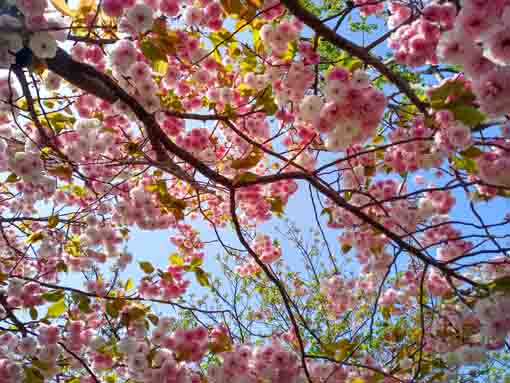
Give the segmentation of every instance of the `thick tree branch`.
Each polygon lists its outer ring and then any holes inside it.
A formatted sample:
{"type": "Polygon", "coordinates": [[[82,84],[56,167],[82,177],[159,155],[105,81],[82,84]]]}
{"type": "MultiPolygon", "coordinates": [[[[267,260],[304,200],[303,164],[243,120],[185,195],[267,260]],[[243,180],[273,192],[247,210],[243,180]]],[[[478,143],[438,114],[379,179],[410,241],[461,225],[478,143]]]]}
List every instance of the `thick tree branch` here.
{"type": "Polygon", "coordinates": [[[75,61],[63,49],[58,49],[56,56],[47,61],[48,68],[75,86],[85,91],[111,103],[121,101],[129,107],[144,126],[152,146],[158,157],[158,161],[173,175],[195,186],[196,181],[179,167],[168,155],[164,148],[184,161],[190,164],[205,176],[217,180],[221,179],[223,184],[228,180],[212,170],[189,153],[174,143],[160,128],[153,115],[146,112],[139,102],[125,91],[109,76],[98,71],[89,65],[75,61]]]}

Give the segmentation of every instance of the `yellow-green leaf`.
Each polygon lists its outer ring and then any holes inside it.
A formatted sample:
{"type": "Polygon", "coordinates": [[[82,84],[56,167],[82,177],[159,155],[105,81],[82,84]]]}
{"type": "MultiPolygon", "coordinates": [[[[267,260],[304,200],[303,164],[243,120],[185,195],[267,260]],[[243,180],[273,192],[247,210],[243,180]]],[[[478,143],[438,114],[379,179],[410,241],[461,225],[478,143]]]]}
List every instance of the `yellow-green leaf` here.
{"type": "Polygon", "coordinates": [[[151,323],[155,326],[157,326],[159,322],[159,317],[156,315],[152,313],[149,313],[147,316],[147,317],[151,323]]]}
{"type": "Polygon", "coordinates": [[[64,165],[60,165],[53,168],[49,169],[48,168],[48,173],[57,177],[61,179],[65,179],[66,180],[71,178],[72,176],[72,168],[69,166],[64,165]]]}
{"type": "Polygon", "coordinates": [[[231,166],[232,168],[237,169],[247,169],[255,167],[260,161],[263,157],[263,153],[260,149],[256,148],[253,148],[248,154],[247,156],[241,159],[235,160],[232,161],[231,166]]]}
{"type": "Polygon", "coordinates": [[[27,239],[26,242],[28,244],[33,244],[37,242],[42,240],[44,237],[44,233],[40,231],[39,232],[35,232],[31,234],[30,235],[27,239]]]}
{"type": "Polygon", "coordinates": [[[227,16],[233,14],[240,15],[241,11],[242,5],[240,0],[220,0],[221,5],[223,9],[223,10],[227,16]]]}
{"type": "Polygon", "coordinates": [[[500,291],[510,291],[510,276],[504,276],[494,280],[494,281],[489,284],[489,288],[493,290],[500,291]]]}
{"type": "Polygon", "coordinates": [[[34,307],[30,307],[29,313],[32,320],[36,321],[38,317],[38,313],[36,308],[34,307]]]}
{"type": "Polygon", "coordinates": [[[470,158],[476,158],[483,154],[483,151],[479,149],[479,148],[475,146],[471,146],[471,147],[460,152],[460,153],[463,157],[470,158]]]}
{"type": "Polygon", "coordinates": [[[146,316],[147,310],[146,308],[138,307],[132,307],[128,312],[129,320],[132,321],[136,321],[146,316]]]}
{"type": "Polygon", "coordinates": [[[270,210],[274,213],[279,217],[281,217],[283,215],[284,211],[284,204],[281,198],[279,197],[274,197],[270,199],[270,206],[271,204],[270,210]]]}
{"type": "Polygon", "coordinates": [[[385,139],[384,136],[380,135],[378,135],[374,137],[372,141],[373,144],[378,145],[383,143],[385,139]]]}
{"type": "Polygon", "coordinates": [[[199,267],[198,267],[194,270],[196,278],[199,284],[204,287],[209,287],[210,285],[208,275],[204,270],[199,267]]]}
{"type": "Polygon", "coordinates": [[[44,377],[40,371],[36,368],[32,367],[26,367],[24,373],[25,371],[25,377],[24,382],[27,383],[44,383],[44,377]]]}
{"type": "Polygon", "coordinates": [[[237,186],[238,185],[241,183],[254,181],[259,177],[255,174],[250,172],[246,172],[238,175],[233,179],[233,185],[237,186]]]}
{"type": "Polygon", "coordinates": [[[58,225],[59,221],[59,220],[58,216],[50,216],[48,220],[48,227],[50,228],[54,228],[58,225]]]}
{"type": "Polygon", "coordinates": [[[139,265],[142,270],[146,273],[149,274],[155,271],[155,269],[151,263],[147,261],[141,261],[143,262],[139,262],[139,265]]]}
{"type": "Polygon", "coordinates": [[[126,302],[124,299],[120,299],[110,300],[106,303],[106,310],[107,314],[111,316],[113,318],[117,318],[119,315],[124,306],[125,306],[126,302]]]}
{"type": "Polygon", "coordinates": [[[64,298],[63,298],[58,301],[52,305],[48,307],[47,316],[47,317],[51,317],[53,318],[58,317],[65,313],[65,312],[67,308],[64,298]]]}
{"type": "Polygon", "coordinates": [[[180,255],[176,253],[172,253],[169,258],[170,263],[174,265],[181,266],[185,265],[184,264],[184,260],[180,255]]]}
{"type": "Polygon", "coordinates": [[[458,105],[446,108],[453,112],[455,119],[463,123],[468,126],[475,127],[484,122],[486,118],[485,114],[484,114],[477,108],[473,106],[465,105],[458,105]]]}
{"type": "Polygon", "coordinates": [[[18,181],[19,179],[19,178],[16,174],[12,173],[7,177],[8,178],[4,181],[7,183],[14,183],[18,181]]]}
{"type": "Polygon", "coordinates": [[[61,301],[64,297],[64,291],[62,290],[53,290],[43,293],[41,296],[45,301],[50,302],[57,302],[61,301]]]}
{"type": "Polygon", "coordinates": [[[199,267],[203,264],[203,259],[197,257],[192,260],[189,266],[189,270],[192,271],[199,267]]]}
{"type": "Polygon", "coordinates": [[[132,278],[130,278],[132,277],[128,278],[126,282],[125,281],[124,290],[128,291],[134,287],[134,283],[132,278]]]}

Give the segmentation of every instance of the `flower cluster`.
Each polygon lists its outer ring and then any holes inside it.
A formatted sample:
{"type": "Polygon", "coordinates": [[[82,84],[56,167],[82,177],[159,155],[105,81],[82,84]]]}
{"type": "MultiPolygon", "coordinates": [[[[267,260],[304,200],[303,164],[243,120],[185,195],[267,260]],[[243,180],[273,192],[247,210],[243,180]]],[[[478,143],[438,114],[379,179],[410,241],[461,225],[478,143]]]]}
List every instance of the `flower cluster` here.
{"type": "Polygon", "coordinates": [[[446,2],[442,4],[436,3],[429,4],[423,9],[421,17],[413,21],[412,14],[412,10],[405,4],[398,2],[390,2],[390,8],[391,16],[389,20],[389,25],[398,28],[392,35],[389,41],[389,47],[395,51],[395,59],[399,62],[412,67],[417,67],[427,63],[436,64],[438,60],[436,52],[442,32],[453,28],[456,12],[456,6],[450,2],[446,2]]]}
{"type": "Polygon", "coordinates": [[[279,246],[267,235],[259,233],[255,237],[253,244],[253,249],[257,254],[263,263],[271,263],[275,261],[280,258],[281,254],[281,250],[279,246]]]}
{"type": "Polygon", "coordinates": [[[501,139],[493,142],[494,146],[491,148],[492,150],[485,152],[477,159],[478,171],[478,175],[480,179],[488,184],[488,188],[483,188],[484,194],[494,195],[497,191],[496,186],[504,186],[506,187],[510,186],[510,178],[508,172],[510,168],[510,158],[509,154],[510,144],[508,140],[501,139]]]}
{"type": "Polygon", "coordinates": [[[260,36],[265,45],[269,48],[275,57],[282,56],[288,49],[289,43],[296,40],[303,25],[295,18],[292,22],[288,21],[284,21],[277,24],[265,24],[260,31],[260,36]]]}
{"type": "Polygon", "coordinates": [[[328,304],[328,310],[338,316],[344,314],[348,309],[352,307],[355,301],[353,295],[349,293],[354,286],[355,282],[351,281],[344,281],[342,277],[338,276],[333,276],[322,281],[321,286],[321,292],[327,300],[328,304]]]}
{"type": "Polygon", "coordinates": [[[355,144],[360,144],[375,135],[377,127],[386,105],[386,99],[383,93],[370,86],[368,75],[360,70],[351,73],[344,68],[336,67],[329,73],[324,91],[326,101],[325,105],[319,96],[305,96],[300,105],[300,118],[312,124],[318,133],[327,133],[325,144],[326,149],[332,151],[341,151],[355,144]]]}
{"type": "MultiPolygon", "coordinates": [[[[257,255],[260,261],[266,264],[271,264],[281,258],[281,249],[277,241],[273,241],[267,234],[257,233],[252,243],[252,249],[257,255]]],[[[262,270],[254,259],[250,259],[249,261],[246,261],[236,267],[236,273],[244,277],[257,274],[262,270]]]]}
{"type": "Polygon", "coordinates": [[[237,381],[241,377],[256,381],[262,379],[267,379],[275,381],[281,381],[300,382],[301,371],[299,359],[295,353],[285,348],[280,343],[275,343],[265,346],[253,348],[248,346],[238,346],[230,352],[226,352],[222,354],[222,365],[211,364],[207,371],[207,380],[213,383],[218,383],[226,381],[237,381]]]}
{"type": "MultiPolygon", "coordinates": [[[[17,52],[23,48],[23,43],[21,35],[17,33],[2,32],[0,39],[0,69],[8,68],[16,62],[15,55],[17,52]]],[[[21,27],[21,24],[19,20],[11,16],[7,15],[0,15],[0,28],[3,27],[7,29],[12,27],[13,29],[21,27]]],[[[0,111],[3,106],[1,101],[0,104],[0,111]]]]}
{"type": "Polygon", "coordinates": [[[411,171],[415,171],[421,168],[427,169],[440,166],[444,158],[444,153],[431,145],[428,139],[433,135],[432,130],[426,126],[425,121],[420,118],[412,120],[408,127],[399,127],[390,133],[389,137],[395,145],[388,148],[384,154],[384,164],[394,171],[401,173],[411,171]]]}
{"type": "MultiPolygon", "coordinates": [[[[492,116],[501,116],[509,110],[508,97],[506,96],[510,90],[509,73],[506,66],[510,59],[510,55],[507,44],[509,38],[510,14],[510,8],[505,1],[486,2],[475,0],[469,0],[464,2],[461,10],[452,21],[455,27],[447,32],[443,33],[437,48],[437,52],[442,61],[446,63],[462,65],[466,74],[473,82],[473,90],[476,95],[482,111],[492,116]],[[464,38],[467,34],[471,37],[469,41],[464,38]]],[[[430,11],[423,15],[433,19],[439,17],[441,6],[434,4],[429,6],[430,11]]]]}
{"type": "Polygon", "coordinates": [[[355,5],[360,7],[360,12],[364,17],[371,15],[381,14],[384,10],[384,2],[382,1],[364,0],[354,0],[355,5]]]}

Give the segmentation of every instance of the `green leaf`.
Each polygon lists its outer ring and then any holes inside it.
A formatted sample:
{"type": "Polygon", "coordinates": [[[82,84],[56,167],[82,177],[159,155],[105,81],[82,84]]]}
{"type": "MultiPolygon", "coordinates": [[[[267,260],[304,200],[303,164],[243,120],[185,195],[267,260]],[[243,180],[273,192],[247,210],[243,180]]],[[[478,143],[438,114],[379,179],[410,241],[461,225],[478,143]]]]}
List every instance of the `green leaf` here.
{"type": "Polygon", "coordinates": [[[168,213],[172,213],[178,221],[184,219],[184,211],[187,206],[186,202],[180,199],[175,198],[168,190],[165,180],[160,180],[155,184],[149,185],[145,188],[149,191],[158,193],[159,201],[161,203],[168,213]]]}
{"type": "Polygon", "coordinates": [[[452,156],[452,162],[454,166],[458,169],[460,169],[465,170],[471,174],[475,174],[477,170],[477,166],[475,161],[474,160],[470,158],[452,156]]]}
{"type": "Polygon", "coordinates": [[[324,352],[329,356],[337,360],[341,360],[348,356],[353,346],[348,339],[342,339],[337,342],[323,345],[324,352]]]}
{"type": "Polygon", "coordinates": [[[254,28],[252,32],[253,46],[257,54],[259,54],[259,55],[264,52],[264,44],[261,38],[260,37],[260,31],[254,28]]]}
{"type": "Polygon", "coordinates": [[[143,151],[141,150],[141,146],[135,142],[129,142],[125,144],[124,145],[124,150],[130,155],[134,157],[139,157],[144,155],[143,151]]]}
{"type": "Polygon", "coordinates": [[[165,50],[161,49],[156,43],[148,39],[144,39],[140,44],[140,48],[145,57],[150,61],[151,66],[154,71],[164,76],[168,68],[168,62],[165,50]]]}
{"type": "Polygon", "coordinates": [[[64,298],[63,298],[58,301],[52,305],[48,307],[47,315],[45,316],[55,318],[60,316],[66,312],[67,306],[65,302],[64,298]]]}
{"type": "Polygon", "coordinates": [[[32,367],[26,367],[24,373],[25,371],[25,377],[24,382],[27,383],[44,383],[44,377],[40,371],[36,368],[32,367]]]}
{"type": "Polygon", "coordinates": [[[462,157],[474,159],[474,158],[478,158],[479,156],[483,154],[483,151],[478,148],[474,146],[472,146],[470,147],[460,152],[460,153],[462,156],[462,157]]]}
{"type": "Polygon", "coordinates": [[[210,285],[208,275],[204,270],[199,267],[194,270],[197,281],[201,286],[205,287],[209,287],[210,285]]]}
{"type": "Polygon", "coordinates": [[[176,253],[172,253],[169,258],[170,263],[174,265],[180,266],[184,266],[184,260],[180,255],[176,253]]]}
{"type": "Polygon", "coordinates": [[[151,263],[146,261],[141,261],[143,262],[139,262],[139,265],[142,270],[147,274],[150,274],[154,272],[155,270],[155,269],[151,263]]]}
{"type": "Polygon", "coordinates": [[[19,181],[19,177],[14,173],[11,173],[7,178],[5,181],[7,183],[14,183],[18,181],[19,181]]]}
{"type": "Polygon", "coordinates": [[[243,74],[256,72],[257,62],[257,56],[253,53],[250,51],[244,58],[240,63],[239,66],[240,69],[243,74]]]}
{"type": "Polygon", "coordinates": [[[58,272],[66,272],[68,271],[68,267],[66,263],[62,260],[61,260],[57,263],[56,268],[58,272]]]}
{"type": "Polygon", "coordinates": [[[506,291],[506,292],[510,291],[510,276],[503,276],[505,277],[498,278],[489,284],[489,288],[496,291],[506,291]]]}
{"type": "Polygon", "coordinates": [[[198,257],[195,258],[194,257],[189,266],[189,270],[192,271],[199,267],[203,264],[203,259],[198,257]]]}
{"type": "Polygon", "coordinates": [[[152,62],[152,69],[157,73],[162,74],[160,75],[165,75],[167,71],[168,67],[168,62],[164,60],[156,60],[152,62]]]}
{"type": "Polygon", "coordinates": [[[252,149],[244,158],[236,160],[232,160],[231,167],[238,170],[241,169],[247,169],[255,167],[260,161],[263,157],[263,153],[260,149],[256,148],[252,148],[252,149]]]}
{"type": "Polygon", "coordinates": [[[152,313],[149,313],[147,316],[147,317],[151,323],[155,326],[157,326],[159,322],[159,317],[156,315],[152,313]]]}
{"type": "Polygon", "coordinates": [[[30,307],[29,313],[32,320],[36,321],[38,317],[38,313],[36,308],[34,307],[30,307]]]}
{"type": "Polygon", "coordinates": [[[350,72],[354,72],[359,69],[362,69],[364,64],[363,63],[363,62],[357,59],[354,59],[350,61],[347,66],[350,71],[350,72]]]}
{"type": "Polygon", "coordinates": [[[328,215],[328,224],[331,224],[333,220],[333,214],[330,208],[324,208],[321,212],[321,216],[324,215],[328,215]]]}
{"type": "Polygon", "coordinates": [[[380,135],[375,136],[372,140],[372,143],[376,145],[382,144],[385,140],[384,136],[380,135]]]}
{"type": "Polygon", "coordinates": [[[291,41],[291,42],[288,43],[288,48],[287,50],[282,57],[282,60],[287,61],[292,61],[294,58],[298,50],[297,48],[297,44],[296,43],[291,41]]]}
{"type": "Polygon", "coordinates": [[[58,216],[53,215],[48,218],[48,228],[54,228],[58,225],[59,221],[59,220],[58,216]]]}
{"type": "Polygon", "coordinates": [[[29,235],[29,236],[26,241],[27,244],[32,244],[42,240],[44,237],[44,233],[40,231],[39,232],[35,232],[29,235]]]}
{"type": "Polygon", "coordinates": [[[244,83],[241,83],[237,88],[237,89],[241,95],[246,97],[251,96],[253,96],[255,92],[255,89],[252,88],[248,85],[244,83]]]}
{"type": "Polygon", "coordinates": [[[284,204],[281,198],[279,197],[274,197],[269,200],[271,206],[270,209],[272,212],[276,214],[276,216],[280,217],[283,215],[284,211],[284,204]]]}
{"type": "Polygon", "coordinates": [[[390,307],[386,306],[382,307],[381,312],[383,317],[387,322],[390,319],[391,315],[391,311],[390,307]]]}
{"type": "Polygon", "coordinates": [[[80,296],[78,306],[81,312],[85,313],[89,313],[93,311],[92,310],[90,306],[90,298],[87,296],[80,294],[80,296]]]}
{"type": "Polygon", "coordinates": [[[268,86],[257,99],[255,105],[256,109],[263,108],[265,113],[269,116],[273,115],[278,111],[278,107],[275,102],[272,93],[272,89],[268,86]]]}
{"type": "Polygon", "coordinates": [[[134,283],[132,278],[130,276],[125,283],[124,286],[124,290],[126,291],[130,290],[134,287],[134,283]]]}
{"type": "Polygon", "coordinates": [[[62,290],[54,290],[52,291],[46,292],[41,295],[41,296],[45,301],[50,302],[57,302],[63,299],[64,295],[64,291],[62,290]]]}
{"type": "Polygon", "coordinates": [[[51,362],[46,362],[42,360],[38,359],[34,359],[32,362],[34,366],[38,368],[40,370],[45,371],[49,370],[51,366],[50,363],[51,362]]]}
{"type": "Polygon", "coordinates": [[[165,53],[156,46],[152,41],[148,39],[144,39],[140,44],[140,48],[145,57],[152,62],[152,61],[165,60],[165,62],[167,58],[165,53]]]}
{"type": "Polygon", "coordinates": [[[475,127],[479,125],[485,121],[486,117],[478,108],[472,106],[464,105],[454,105],[454,106],[446,108],[452,111],[456,120],[460,121],[466,125],[471,127],[475,127]]]}
{"type": "Polygon", "coordinates": [[[370,177],[375,175],[376,171],[376,167],[374,166],[365,166],[364,169],[364,174],[366,177],[370,177]]]}
{"type": "Polygon", "coordinates": [[[245,172],[236,176],[233,180],[233,184],[236,186],[240,184],[241,183],[254,181],[259,177],[255,174],[250,172],[245,172]]]}
{"type": "Polygon", "coordinates": [[[110,300],[106,303],[106,310],[107,314],[111,316],[113,318],[117,318],[127,302],[123,299],[118,298],[120,299],[110,300]]]}
{"type": "Polygon", "coordinates": [[[434,89],[429,92],[429,100],[430,98],[432,108],[437,109],[441,109],[445,108],[445,104],[448,98],[449,97],[455,95],[457,102],[460,95],[465,95],[467,92],[465,85],[462,81],[451,80],[446,82],[440,86],[434,89]]]}
{"type": "Polygon", "coordinates": [[[343,253],[348,253],[352,248],[352,246],[347,244],[343,244],[345,245],[342,245],[341,249],[343,253]]]}

